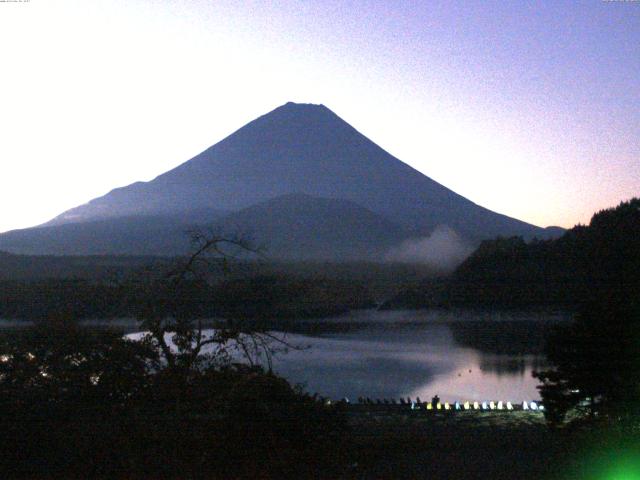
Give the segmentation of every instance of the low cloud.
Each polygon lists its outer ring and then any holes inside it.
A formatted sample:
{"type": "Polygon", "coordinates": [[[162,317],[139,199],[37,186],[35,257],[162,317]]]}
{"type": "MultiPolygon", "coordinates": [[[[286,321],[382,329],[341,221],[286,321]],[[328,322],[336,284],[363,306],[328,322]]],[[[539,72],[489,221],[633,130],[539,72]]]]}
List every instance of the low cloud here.
{"type": "Polygon", "coordinates": [[[431,235],[420,238],[406,240],[396,247],[391,248],[388,252],[385,257],[388,262],[413,263],[425,264],[443,270],[452,270],[471,254],[473,250],[472,246],[467,243],[452,229],[445,225],[441,225],[434,230],[431,235]]]}

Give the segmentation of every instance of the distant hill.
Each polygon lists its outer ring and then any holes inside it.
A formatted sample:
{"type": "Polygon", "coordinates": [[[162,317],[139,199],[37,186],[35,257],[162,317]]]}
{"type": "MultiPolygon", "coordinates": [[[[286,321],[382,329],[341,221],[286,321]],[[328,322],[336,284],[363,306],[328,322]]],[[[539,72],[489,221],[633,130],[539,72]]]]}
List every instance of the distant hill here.
{"type": "Polygon", "coordinates": [[[256,244],[265,244],[266,254],[280,259],[317,260],[349,260],[382,259],[387,250],[411,235],[407,230],[375,213],[347,200],[319,198],[303,194],[291,194],[278,197],[241,210],[225,217],[218,222],[216,226],[219,231],[236,232],[248,232],[256,244]]]}
{"type": "Polygon", "coordinates": [[[471,243],[501,235],[546,238],[558,234],[491,211],[479,206],[441,185],[392,156],[322,105],[288,103],[250,123],[192,159],[148,182],[139,182],[112,191],[83,205],[64,212],[43,226],[0,235],[0,249],[20,253],[116,253],[139,254],[182,252],[184,242],[178,240],[178,232],[192,224],[218,224],[220,212],[232,213],[241,226],[254,227],[256,231],[273,233],[283,227],[295,240],[288,243],[282,239],[286,234],[268,235],[274,252],[291,253],[289,246],[311,241],[312,233],[319,235],[306,252],[318,252],[321,258],[351,256],[361,258],[386,248],[390,240],[429,235],[437,226],[446,226],[471,243]],[[290,194],[304,194],[317,199],[312,202],[298,197],[285,199],[290,194]],[[309,216],[313,210],[323,217],[312,222],[309,216]],[[297,231],[305,225],[313,226],[307,232],[297,231]],[[200,212],[217,212],[204,219],[200,212]],[[300,207],[287,207],[287,203],[300,203],[300,207]],[[267,226],[265,218],[271,218],[275,223],[267,226]],[[353,250],[359,244],[363,252],[353,250]]]}
{"type": "Polygon", "coordinates": [[[29,255],[44,252],[53,255],[123,255],[133,251],[140,255],[161,255],[186,254],[190,249],[189,231],[195,227],[230,236],[239,234],[247,237],[254,246],[264,246],[264,254],[268,257],[293,260],[364,260],[382,257],[387,249],[407,238],[409,234],[405,229],[354,203],[345,200],[316,198],[301,193],[281,196],[228,215],[222,215],[216,211],[208,215],[184,217],[176,216],[142,215],[77,222],[13,231],[3,235],[0,241],[6,250],[18,250],[29,255]]]}

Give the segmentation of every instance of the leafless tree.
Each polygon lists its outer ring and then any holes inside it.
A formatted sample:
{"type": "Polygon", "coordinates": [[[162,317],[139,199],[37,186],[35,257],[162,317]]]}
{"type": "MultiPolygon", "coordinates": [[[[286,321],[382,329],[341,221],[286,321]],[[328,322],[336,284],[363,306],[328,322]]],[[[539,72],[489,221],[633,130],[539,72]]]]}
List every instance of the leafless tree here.
{"type": "Polygon", "coordinates": [[[250,255],[260,257],[262,253],[260,249],[252,247],[251,242],[244,236],[224,236],[211,231],[194,230],[189,232],[193,253],[178,260],[168,268],[164,268],[161,274],[153,276],[144,286],[144,306],[138,314],[142,328],[147,332],[141,340],[157,350],[160,356],[159,368],[167,368],[187,373],[205,366],[230,364],[240,354],[252,365],[258,364],[261,358],[265,359],[270,371],[272,367],[272,356],[276,352],[297,347],[289,343],[284,336],[277,336],[265,330],[259,331],[241,321],[229,318],[216,324],[216,328],[205,329],[202,317],[194,306],[202,295],[206,295],[211,268],[222,268],[225,273],[229,270],[230,262],[239,257],[250,255]]]}

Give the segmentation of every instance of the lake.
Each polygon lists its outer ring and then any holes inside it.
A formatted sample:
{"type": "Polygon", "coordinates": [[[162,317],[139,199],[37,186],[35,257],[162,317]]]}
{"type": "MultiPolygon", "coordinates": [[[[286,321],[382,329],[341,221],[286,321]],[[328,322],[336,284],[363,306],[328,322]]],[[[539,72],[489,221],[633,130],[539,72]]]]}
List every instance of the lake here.
{"type": "MultiPolygon", "coordinates": [[[[432,310],[394,311],[361,310],[340,316],[294,322],[298,333],[283,334],[287,342],[301,348],[274,356],[274,370],[293,383],[302,384],[307,392],[334,399],[348,398],[354,402],[361,396],[373,399],[417,397],[427,401],[437,394],[444,402],[498,400],[517,402],[539,399],[536,380],[531,372],[546,366],[542,350],[545,333],[556,324],[570,321],[570,315],[562,312],[492,312],[469,310],[432,310]]],[[[89,325],[109,324],[131,329],[136,325],[130,321],[119,322],[93,322],[89,325]]],[[[141,334],[130,334],[134,338],[141,334]]]]}
{"type": "Polygon", "coordinates": [[[384,311],[364,310],[340,316],[310,321],[300,321],[300,330],[318,330],[325,333],[304,334],[288,333],[285,341],[302,348],[275,355],[273,369],[291,382],[302,384],[306,391],[334,399],[348,398],[353,402],[360,396],[376,399],[408,397],[426,400],[436,394],[444,401],[502,400],[516,402],[538,399],[537,380],[532,377],[532,372],[545,366],[542,349],[545,332],[554,325],[570,320],[569,315],[564,313],[481,312],[464,310],[384,311]]]}

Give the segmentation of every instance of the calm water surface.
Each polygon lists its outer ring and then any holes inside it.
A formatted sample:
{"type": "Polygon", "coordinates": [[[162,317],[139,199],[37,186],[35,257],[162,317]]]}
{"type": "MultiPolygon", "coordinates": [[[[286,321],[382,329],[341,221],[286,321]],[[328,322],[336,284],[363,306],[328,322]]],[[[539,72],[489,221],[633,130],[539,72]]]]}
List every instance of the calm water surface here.
{"type": "Polygon", "coordinates": [[[493,314],[463,311],[452,312],[434,311],[393,311],[389,312],[363,311],[325,321],[347,324],[357,324],[358,328],[346,332],[315,335],[287,334],[287,341],[308,348],[276,356],[273,369],[292,382],[303,384],[307,391],[336,399],[344,397],[354,400],[361,396],[376,398],[420,397],[424,400],[438,394],[443,401],[500,399],[515,402],[540,398],[536,387],[538,383],[532,376],[533,370],[545,366],[541,348],[544,330],[557,322],[566,321],[568,317],[561,314],[493,314]]]}
{"type": "MultiPolygon", "coordinates": [[[[570,315],[563,313],[508,313],[461,310],[384,311],[364,310],[341,316],[300,322],[303,331],[313,330],[332,333],[306,334],[285,334],[286,341],[301,348],[274,356],[274,370],[293,383],[302,384],[306,391],[335,399],[346,397],[353,401],[360,396],[376,399],[408,397],[426,400],[437,394],[443,401],[506,400],[518,402],[540,398],[531,372],[546,366],[542,351],[544,332],[558,323],[569,321],[570,315]]],[[[125,321],[120,327],[132,327],[135,332],[135,322],[125,321]]],[[[141,336],[133,333],[132,338],[141,336]]]]}

